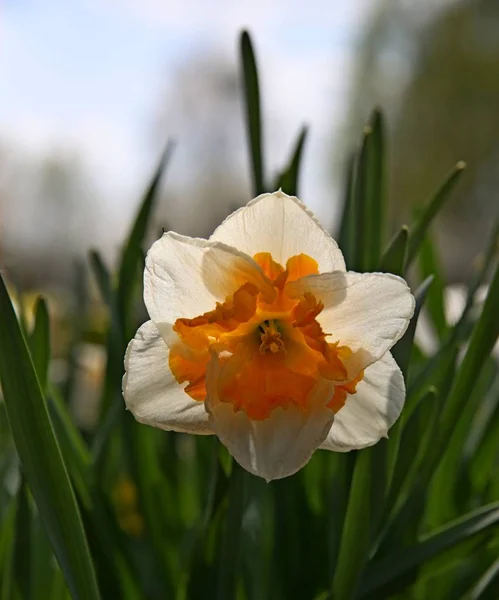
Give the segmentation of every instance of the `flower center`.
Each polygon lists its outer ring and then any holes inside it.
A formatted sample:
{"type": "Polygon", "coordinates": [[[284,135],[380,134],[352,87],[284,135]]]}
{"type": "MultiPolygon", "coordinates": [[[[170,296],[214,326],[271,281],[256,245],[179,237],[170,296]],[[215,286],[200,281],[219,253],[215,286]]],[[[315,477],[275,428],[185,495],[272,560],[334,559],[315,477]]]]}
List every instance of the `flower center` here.
{"type": "Polygon", "coordinates": [[[260,331],[262,332],[260,336],[261,344],[259,348],[260,353],[263,354],[270,352],[275,354],[282,351],[286,352],[284,342],[280,333],[277,328],[275,320],[271,319],[271,320],[262,322],[259,327],[260,331]]]}
{"type": "Polygon", "coordinates": [[[290,297],[286,292],[286,284],[307,275],[318,273],[318,266],[315,260],[303,254],[294,256],[287,261],[286,268],[274,261],[269,253],[261,253],[253,256],[273,285],[275,295],[269,303],[269,293],[264,296],[254,283],[245,283],[222,303],[218,303],[213,310],[193,319],[177,319],[173,328],[179,339],[170,349],[169,366],[179,384],[188,383],[184,390],[195,400],[204,401],[208,393],[215,393],[221,402],[231,403],[235,411],[242,410],[253,420],[265,420],[277,407],[297,406],[304,410],[309,410],[318,382],[327,380],[334,384],[334,390],[325,405],[336,413],[344,405],[348,394],[354,394],[363,374],[349,381],[344,363],[351,353],[349,349],[328,341],[317,319],[324,306],[310,293],[305,293],[302,298],[290,297]],[[219,364],[219,373],[215,382],[210,380],[215,389],[206,389],[206,372],[214,353],[219,364]]]}

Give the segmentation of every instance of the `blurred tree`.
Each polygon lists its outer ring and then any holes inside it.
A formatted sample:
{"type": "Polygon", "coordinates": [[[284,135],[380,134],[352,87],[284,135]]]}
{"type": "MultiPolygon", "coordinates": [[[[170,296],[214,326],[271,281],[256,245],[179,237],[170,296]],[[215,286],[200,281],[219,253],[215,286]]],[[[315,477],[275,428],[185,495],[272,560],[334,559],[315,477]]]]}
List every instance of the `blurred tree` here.
{"type": "Polygon", "coordinates": [[[380,3],[367,31],[361,48],[349,124],[351,129],[358,131],[373,105],[378,104],[386,110],[390,127],[389,193],[392,219],[397,223],[408,218],[411,207],[425,200],[455,163],[462,158],[469,167],[440,220],[439,241],[450,280],[460,280],[467,276],[472,258],[483,246],[483,241],[497,213],[497,198],[499,194],[499,111],[499,3],[495,0],[464,0],[449,2],[408,3],[403,0],[385,0],[380,3]]]}
{"type": "Polygon", "coordinates": [[[168,182],[165,200],[161,205],[157,219],[158,224],[186,234],[205,237],[235,208],[245,203],[249,198],[249,185],[246,164],[244,137],[244,125],[240,94],[240,89],[236,67],[217,54],[196,54],[180,66],[161,103],[161,109],[155,129],[155,137],[159,131],[163,142],[165,135],[170,135],[176,143],[172,164],[174,175],[168,182]],[[177,184],[172,188],[172,180],[177,184]]]}

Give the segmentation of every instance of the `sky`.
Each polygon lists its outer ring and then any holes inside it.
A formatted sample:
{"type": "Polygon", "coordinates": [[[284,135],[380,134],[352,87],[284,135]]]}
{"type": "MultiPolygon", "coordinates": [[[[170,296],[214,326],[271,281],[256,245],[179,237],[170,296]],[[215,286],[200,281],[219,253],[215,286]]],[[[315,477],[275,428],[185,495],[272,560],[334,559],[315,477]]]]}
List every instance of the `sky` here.
{"type": "MultiPolygon", "coordinates": [[[[56,150],[77,155],[108,202],[108,218],[114,219],[116,236],[126,228],[140,193],[158,157],[161,143],[150,134],[161,96],[185,60],[198,54],[218,53],[235,65],[238,58],[237,39],[243,26],[251,32],[259,64],[265,118],[274,125],[266,130],[266,155],[272,168],[282,166],[300,126],[305,123],[311,127],[304,165],[301,196],[327,225],[332,223],[337,190],[332,186],[324,156],[331,148],[331,133],[345,118],[355,54],[372,3],[367,0],[339,1],[254,0],[247,2],[224,0],[191,0],[182,3],[156,0],[51,0],[5,0],[0,9],[0,80],[4,83],[0,97],[0,139],[22,155],[33,156],[56,150]]],[[[182,162],[173,159],[169,178],[182,181],[182,162]]],[[[176,143],[182,147],[182,132],[175,131],[176,143]]]]}

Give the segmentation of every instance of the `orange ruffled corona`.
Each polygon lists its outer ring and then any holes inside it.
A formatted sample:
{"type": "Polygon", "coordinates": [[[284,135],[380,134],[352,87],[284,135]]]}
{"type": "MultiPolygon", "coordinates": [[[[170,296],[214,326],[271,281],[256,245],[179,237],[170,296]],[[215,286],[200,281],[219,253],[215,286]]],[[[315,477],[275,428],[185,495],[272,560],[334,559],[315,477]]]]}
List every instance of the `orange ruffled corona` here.
{"type": "Polygon", "coordinates": [[[350,349],[326,342],[326,336],[316,318],[324,306],[311,294],[306,292],[300,300],[286,295],[286,284],[305,276],[318,273],[318,266],[315,260],[304,254],[291,257],[284,267],[274,261],[269,253],[259,253],[253,257],[273,284],[274,296],[271,302],[267,292],[265,300],[254,283],[245,283],[222,304],[218,303],[213,310],[193,319],[177,319],[173,328],[180,340],[171,348],[169,359],[170,368],[179,384],[188,383],[184,390],[195,400],[204,401],[206,397],[206,372],[212,351],[217,353],[221,366],[221,375],[218,382],[218,396],[222,402],[232,403],[235,411],[242,410],[253,420],[266,420],[275,408],[296,405],[307,411],[312,393],[320,377],[335,382],[334,395],[326,406],[336,412],[342,408],[348,395],[356,393],[356,386],[363,376],[361,371],[353,381],[347,381],[347,372],[342,360],[351,353],[350,349]]]}

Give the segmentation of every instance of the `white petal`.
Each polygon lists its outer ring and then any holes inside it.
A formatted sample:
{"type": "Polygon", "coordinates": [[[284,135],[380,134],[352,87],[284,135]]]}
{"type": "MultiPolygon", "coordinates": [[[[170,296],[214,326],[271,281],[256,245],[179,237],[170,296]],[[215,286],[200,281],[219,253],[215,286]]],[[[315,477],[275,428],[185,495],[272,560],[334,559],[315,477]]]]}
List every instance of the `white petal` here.
{"type": "Polygon", "coordinates": [[[336,272],[319,275],[309,275],[287,285],[286,292],[297,297],[308,291],[324,304],[324,310],[316,317],[325,332],[331,335],[331,340],[347,346],[353,351],[354,355],[347,366],[355,374],[382,357],[404,334],[414,311],[415,301],[405,281],[401,278],[391,274],[373,273],[336,272]]]}
{"type": "Polygon", "coordinates": [[[223,301],[246,281],[254,283],[262,290],[272,292],[272,287],[259,266],[249,257],[233,248],[221,243],[183,236],[169,231],[153,244],[147,255],[144,277],[144,299],[150,318],[157,323],[174,323],[179,317],[192,318],[214,309],[217,301],[223,301]]]}
{"type": "Polygon", "coordinates": [[[208,395],[205,406],[210,414],[210,424],[214,432],[239,464],[252,474],[264,478],[267,482],[292,475],[305,465],[327,436],[334,418],[333,410],[325,408],[325,404],[332,395],[334,389],[329,382],[323,381],[318,386],[313,402],[314,406],[308,413],[298,408],[276,408],[268,419],[260,421],[250,420],[244,411],[234,411],[230,403],[220,402],[217,397],[215,382],[219,373],[218,359],[214,357],[208,369],[207,383],[208,395]]]}
{"type": "Polygon", "coordinates": [[[325,441],[321,446],[322,449],[342,452],[371,446],[387,435],[389,429],[399,417],[405,400],[405,387],[402,374],[391,354],[387,352],[380,360],[366,369],[363,380],[358,384],[356,394],[348,396],[345,406],[336,413],[334,422],[325,441]]]}
{"type": "Polygon", "coordinates": [[[171,372],[168,365],[169,350],[152,321],[148,321],[139,328],[134,339],[129,343],[125,358],[125,375],[123,379],[123,393],[127,408],[131,411],[136,419],[143,423],[164,429],[197,434],[212,434],[204,403],[193,400],[176,381],[171,372]]]}
{"type": "Polygon", "coordinates": [[[344,258],[337,244],[300,200],[295,197],[290,197],[280,191],[272,194],[262,194],[231,215],[218,227],[210,238],[234,246],[251,257],[260,252],[270,252],[274,260],[283,265],[290,257],[304,253],[315,259],[319,265],[319,272],[328,272],[336,270],[345,270],[344,258]]]}

